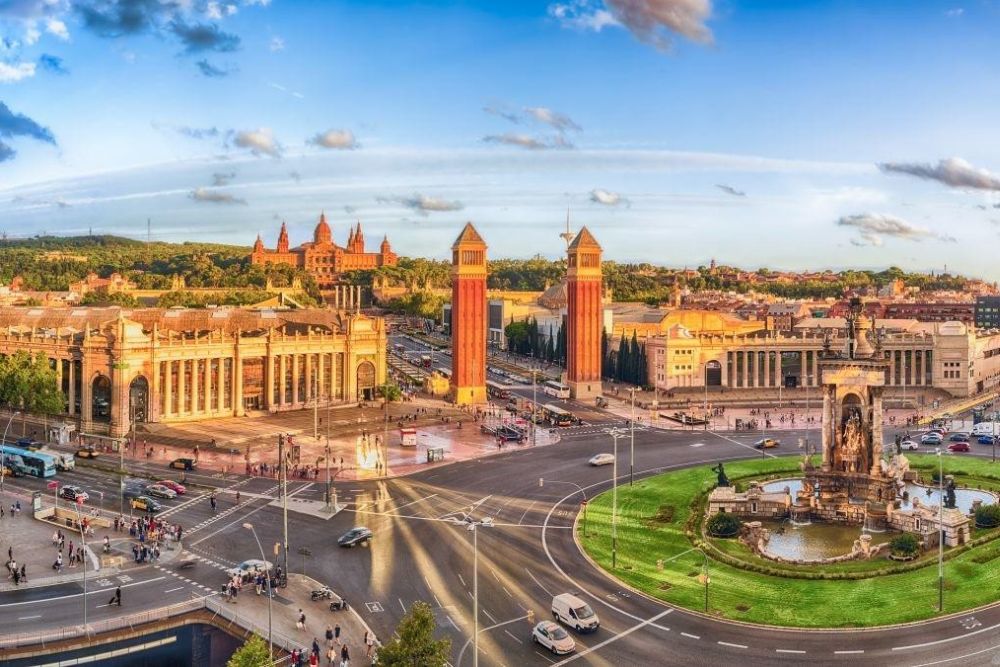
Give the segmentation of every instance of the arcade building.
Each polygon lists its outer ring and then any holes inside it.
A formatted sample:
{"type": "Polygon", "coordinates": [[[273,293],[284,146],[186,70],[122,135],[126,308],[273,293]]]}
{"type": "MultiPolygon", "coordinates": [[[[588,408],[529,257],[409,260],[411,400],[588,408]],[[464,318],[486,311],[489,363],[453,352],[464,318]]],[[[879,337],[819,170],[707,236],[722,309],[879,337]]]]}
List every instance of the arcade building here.
{"type": "Polygon", "coordinates": [[[120,437],[129,432],[131,423],[173,423],[297,409],[317,404],[354,402],[373,397],[386,376],[386,327],[383,319],[326,309],[279,311],[229,308],[209,309],[42,308],[0,307],[0,356],[22,350],[47,355],[65,399],[65,418],[76,422],[80,432],[120,437]]]}
{"type": "Polygon", "coordinates": [[[387,236],[383,238],[378,252],[366,252],[365,241],[360,222],[350,230],[346,246],[339,246],[333,241],[332,232],[323,213],[315,227],[313,241],[304,243],[294,248],[290,247],[286,223],[282,223],[275,250],[265,249],[262,238],[258,235],[250,255],[251,263],[257,265],[278,264],[292,266],[307,271],[313,278],[321,290],[329,290],[337,284],[340,274],[350,271],[372,269],[384,266],[396,266],[399,257],[392,250],[387,236]]]}

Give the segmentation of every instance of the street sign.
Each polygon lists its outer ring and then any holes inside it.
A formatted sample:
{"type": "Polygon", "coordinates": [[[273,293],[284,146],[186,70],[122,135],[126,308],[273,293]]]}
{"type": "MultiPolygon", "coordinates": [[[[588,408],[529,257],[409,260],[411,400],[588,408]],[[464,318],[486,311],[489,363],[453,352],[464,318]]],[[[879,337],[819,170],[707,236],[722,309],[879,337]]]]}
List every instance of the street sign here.
{"type": "Polygon", "coordinates": [[[58,488],[59,484],[57,481],[51,481],[47,483],[47,489],[50,490],[54,490],[58,488]]]}

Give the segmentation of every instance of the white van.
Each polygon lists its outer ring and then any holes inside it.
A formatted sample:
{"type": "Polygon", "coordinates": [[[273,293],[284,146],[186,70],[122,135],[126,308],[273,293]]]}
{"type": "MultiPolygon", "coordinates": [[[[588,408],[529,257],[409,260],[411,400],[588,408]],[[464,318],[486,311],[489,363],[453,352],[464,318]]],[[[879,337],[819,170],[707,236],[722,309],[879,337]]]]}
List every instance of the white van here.
{"type": "Polygon", "coordinates": [[[59,452],[45,447],[38,451],[54,458],[58,469],[63,471],[75,469],[75,459],[73,454],[59,452]]]}
{"type": "Polygon", "coordinates": [[[596,631],[600,624],[598,616],[589,605],[579,598],[571,594],[565,593],[554,596],[552,603],[552,613],[555,620],[573,628],[578,632],[585,632],[596,631]]]}
{"type": "Polygon", "coordinates": [[[995,422],[979,422],[973,426],[971,433],[974,436],[981,436],[985,435],[992,436],[1000,433],[1000,429],[996,429],[997,425],[995,422]]]}

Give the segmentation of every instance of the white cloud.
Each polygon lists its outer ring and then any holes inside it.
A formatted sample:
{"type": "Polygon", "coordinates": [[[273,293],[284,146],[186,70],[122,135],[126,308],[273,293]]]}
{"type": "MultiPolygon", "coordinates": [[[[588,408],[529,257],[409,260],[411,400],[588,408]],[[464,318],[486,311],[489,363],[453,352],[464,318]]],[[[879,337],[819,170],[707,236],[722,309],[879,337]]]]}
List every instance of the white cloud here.
{"type": "Polygon", "coordinates": [[[590,191],[590,202],[600,204],[606,206],[617,206],[621,204],[628,204],[628,199],[622,197],[620,193],[615,192],[599,188],[596,188],[590,191]]]}
{"type": "Polygon", "coordinates": [[[463,209],[464,205],[458,201],[449,201],[441,198],[424,195],[419,193],[416,193],[409,197],[399,196],[380,196],[375,199],[380,203],[396,203],[413,210],[423,215],[427,215],[430,212],[442,212],[457,211],[463,209]]]}
{"type": "Polygon", "coordinates": [[[622,27],[629,30],[635,37],[662,50],[668,50],[672,45],[672,36],[676,34],[701,43],[712,43],[712,34],[706,24],[712,13],[712,0],[567,0],[550,4],[547,12],[564,27],[598,32],[607,27],[622,27]]]}
{"type": "Polygon", "coordinates": [[[956,241],[953,237],[937,234],[923,228],[917,227],[899,218],[890,215],[871,213],[865,213],[841,217],[836,223],[839,226],[851,227],[858,231],[859,238],[850,240],[853,245],[861,245],[882,246],[884,237],[897,238],[912,241],[920,241],[926,238],[935,238],[942,241],[951,242],[956,241]]]}
{"type": "Polygon", "coordinates": [[[484,137],[483,141],[487,143],[494,143],[512,146],[533,150],[560,149],[569,149],[575,147],[564,136],[560,135],[546,139],[533,137],[529,135],[517,133],[504,133],[499,135],[489,135],[484,137]]]}
{"type": "Polygon", "coordinates": [[[14,83],[34,76],[36,72],[36,63],[15,63],[11,64],[0,62],[0,83],[14,83]]]}
{"type": "Polygon", "coordinates": [[[61,20],[53,18],[46,21],[46,31],[51,34],[63,40],[69,40],[69,32],[65,23],[61,20]]]}
{"type": "Polygon", "coordinates": [[[569,130],[581,131],[583,129],[567,115],[550,109],[545,107],[526,107],[524,110],[530,117],[539,122],[549,125],[559,131],[562,132],[569,130]]]}
{"type": "Polygon", "coordinates": [[[358,147],[355,137],[350,130],[330,129],[323,133],[319,133],[310,139],[309,143],[325,148],[330,149],[350,150],[358,147]]]}
{"type": "Polygon", "coordinates": [[[934,180],[949,186],[956,187],[1000,191],[1000,177],[984,169],[977,168],[961,158],[954,157],[940,160],[937,165],[926,163],[881,163],[877,166],[884,172],[906,174],[929,180],[934,180]]]}
{"type": "Polygon", "coordinates": [[[265,154],[276,158],[281,156],[282,151],[282,147],[276,140],[270,128],[260,128],[256,130],[246,130],[237,132],[234,139],[235,146],[248,149],[255,155],[265,154]]]}
{"type": "Polygon", "coordinates": [[[192,200],[200,202],[226,204],[247,205],[246,199],[239,198],[227,193],[202,187],[198,187],[188,195],[192,200]]]}
{"type": "Polygon", "coordinates": [[[949,18],[957,18],[963,16],[965,11],[964,8],[959,7],[953,8],[945,11],[945,16],[949,18]]]}
{"type": "Polygon", "coordinates": [[[37,27],[36,23],[32,21],[27,24],[24,36],[24,43],[29,46],[37,43],[41,36],[41,32],[37,27]]]}
{"type": "Polygon", "coordinates": [[[284,50],[285,46],[285,42],[284,39],[278,36],[273,36],[270,41],[268,47],[271,52],[278,52],[284,50]]]}

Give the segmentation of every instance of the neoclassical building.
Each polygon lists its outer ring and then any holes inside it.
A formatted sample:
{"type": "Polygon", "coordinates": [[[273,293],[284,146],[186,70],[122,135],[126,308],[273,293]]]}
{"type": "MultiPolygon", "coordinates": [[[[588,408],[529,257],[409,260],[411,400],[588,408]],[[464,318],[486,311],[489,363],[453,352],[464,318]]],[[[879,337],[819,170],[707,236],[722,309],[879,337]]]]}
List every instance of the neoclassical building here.
{"type": "Polygon", "coordinates": [[[312,275],[320,289],[331,289],[337,282],[340,274],[348,271],[372,269],[384,266],[395,266],[399,258],[392,250],[387,237],[383,238],[378,252],[366,252],[365,241],[360,222],[350,230],[346,246],[339,246],[333,241],[331,228],[322,213],[314,230],[314,240],[295,247],[290,247],[286,223],[282,223],[275,250],[266,249],[260,236],[256,238],[250,258],[253,264],[282,264],[304,269],[312,275]]]}
{"type": "Polygon", "coordinates": [[[0,308],[0,355],[23,350],[48,356],[65,396],[66,416],[77,421],[81,432],[121,436],[129,431],[131,421],[168,423],[247,415],[252,412],[288,410],[310,406],[314,401],[351,402],[372,396],[386,376],[386,331],[384,319],[326,309],[277,311],[228,308],[204,309],[42,308],[0,308]]]}

